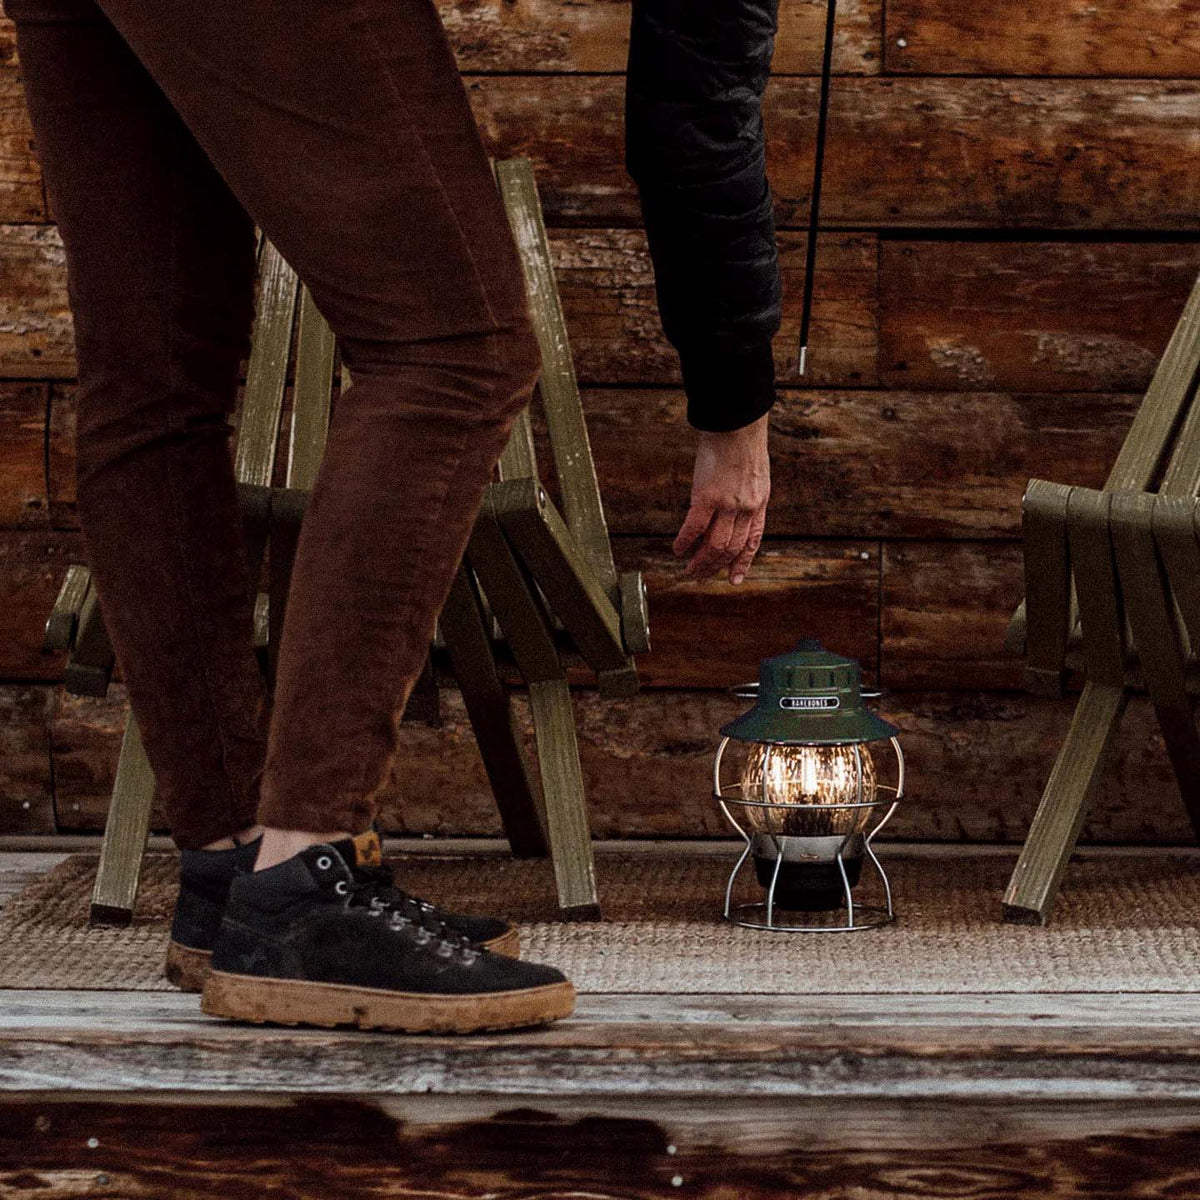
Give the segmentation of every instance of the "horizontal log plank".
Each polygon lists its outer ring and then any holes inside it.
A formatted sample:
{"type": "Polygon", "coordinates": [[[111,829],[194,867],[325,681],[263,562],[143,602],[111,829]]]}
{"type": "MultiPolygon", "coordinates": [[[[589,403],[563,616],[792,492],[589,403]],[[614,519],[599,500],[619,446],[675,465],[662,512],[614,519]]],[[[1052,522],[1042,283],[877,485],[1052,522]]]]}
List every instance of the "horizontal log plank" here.
{"type": "Polygon", "coordinates": [[[881,373],[886,387],[1004,390],[1144,392],[1200,270],[1200,244],[1193,242],[1035,242],[886,239],[879,246],[881,373]]]}
{"type": "Polygon", "coordinates": [[[43,432],[49,384],[29,382],[0,382],[0,528],[45,528],[49,522],[48,500],[43,455],[43,432]]]}
{"type": "MultiPolygon", "coordinates": [[[[502,1097],[598,1106],[617,1100],[645,1110],[672,1099],[760,1107],[770,1098],[871,1101],[902,1096],[980,1102],[1031,1099],[1065,1102],[1133,1097],[1140,1086],[1143,1100],[1185,1099],[1200,1090],[1200,1060],[1193,1045],[1198,997],[1124,994],[1066,996],[870,995],[866,980],[863,994],[819,997],[583,994],[574,1018],[542,1030],[463,1037],[401,1037],[334,1030],[254,1029],[201,1016],[195,998],[173,994],[8,992],[0,1009],[0,1089],[39,1094],[42,1104],[97,1092],[159,1094],[165,1103],[259,1095],[268,1103],[341,1094],[377,1098],[385,1111],[404,1112],[419,1123],[451,1119],[502,1097]],[[340,1078],[312,1068],[318,1058],[344,1065],[340,1078]],[[437,1109],[422,1106],[426,1092],[433,1092],[437,1109]]],[[[874,1113],[862,1128],[842,1130],[843,1144],[880,1133],[882,1148],[902,1146],[902,1112],[892,1124],[874,1113]]],[[[968,1123],[958,1121],[924,1135],[946,1148],[973,1140],[968,1123]]],[[[760,1132],[767,1141],[794,1122],[782,1113],[760,1132]]],[[[679,1107],[660,1114],[687,1128],[686,1109],[679,1107]]],[[[815,1130],[817,1144],[831,1145],[832,1127],[815,1130]]],[[[98,1143],[112,1149],[112,1138],[91,1130],[98,1143]]],[[[722,1136],[740,1141],[735,1123],[722,1136]]],[[[1075,1125],[1068,1107],[1065,1128],[1075,1125]]],[[[1153,1112],[1140,1117],[1153,1127],[1153,1112]]]]}
{"type": "Polygon", "coordinates": [[[1200,72],[1200,11],[1192,0],[1145,0],[1134,6],[1119,0],[1017,0],[1000,8],[951,0],[889,0],[885,67],[888,73],[928,75],[989,75],[1195,78],[1200,72]]]}
{"type": "MultiPolygon", "coordinates": [[[[566,314],[577,374],[584,383],[679,383],[678,357],[663,335],[654,294],[654,279],[643,232],[619,229],[554,231],[551,237],[552,255],[566,314]]],[[[73,337],[61,245],[54,227],[0,226],[0,255],[9,265],[0,271],[0,314],[8,313],[9,331],[0,322],[0,373],[15,376],[68,379],[74,376],[73,337]]],[[[830,234],[825,237],[818,263],[810,369],[804,381],[815,385],[870,386],[878,382],[877,261],[874,235],[830,234]]],[[[806,235],[784,231],[779,239],[784,294],[783,319],[775,344],[779,381],[797,380],[797,350],[803,293],[806,235]]]]}
{"type": "MultiPolygon", "coordinates": [[[[1200,94],[1190,81],[1061,80],[849,77],[839,80],[832,103],[822,209],[825,224],[869,228],[897,227],[1196,230],[1200,225],[1200,150],[1193,133],[1200,121],[1200,94]]],[[[608,76],[559,76],[542,79],[476,76],[467,82],[486,142],[496,155],[526,154],[534,160],[546,213],[552,223],[638,225],[640,216],[633,186],[624,170],[622,80],[608,76]]],[[[765,104],[769,165],[780,226],[803,225],[807,220],[818,91],[817,80],[784,77],[772,81],[765,104]]]]}
{"type": "MultiPolygon", "coordinates": [[[[772,494],[767,520],[768,537],[1020,537],[1021,498],[1029,479],[1034,476],[1097,487],[1102,485],[1141,397],[1122,395],[1025,395],[891,391],[783,391],[771,415],[772,494]]],[[[687,510],[696,436],[687,426],[683,394],[672,390],[589,390],[583,398],[610,527],[617,533],[674,536],[687,510]]]]}
{"type": "Polygon", "coordinates": [[[51,225],[0,225],[0,375],[41,379],[71,377],[75,371],[73,324],[68,301],[65,254],[57,228],[51,225]]]}
{"type": "MultiPolygon", "coordinates": [[[[627,59],[630,16],[630,0],[591,0],[585,5],[566,0],[439,0],[439,10],[462,72],[488,72],[623,73],[627,59]]],[[[825,12],[824,0],[781,0],[773,66],[775,74],[816,74],[820,72],[825,12]]],[[[839,5],[833,70],[840,74],[876,74],[879,68],[883,0],[845,0],[839,5]]]]}
{"type": "Polygon", "coordinates": [[[900,542],[884,544],[881,601],[881,684],[886,688],[1020,689],[1024,681],[1024,661],[1005,652],[1004,641],[1009,619],[1024,593],[1023,555],[1019,542],[900,542]]]}
{"type": "MultiPolygon", "coordinates": [[[[1200,98],[1189,81],[1078,80],[845,77],[839,80],[831,115],[823,213],[825,223],[872,228],[897,226],[1195,230],[1200,204],[1199,151],[1191,135],[1200,117],[1200,98]]],[[[547,215],[553,223],[639,225],[637,198],[623,165],[623,79],[614,75],[473,76],[466,79],[488,147],[495,155],[527,154],[535,160],[547,215]]],[[[769,89],[765,106],[771,171],[780,226],[803,225],[807,216],[818,81],[780,75],[769,89]]],[[[44,218],[39,177],[17,71],[0,67],[0,218],[14,222],[44,218]]]]}
{"type": "MultiPolygon", "coordinates": [[[[625,71],[630,23],[630,0],[594,0],[586,5],[557,0],[438,0],[438,8],[460,70],[466,73],[617,73],[625,71]]],[[[773,70],[777,74],[811,75],[820,73],[825,10],[824,0],[781,0],[773,70]]],[[[839,6],[833,70],[839,74],[878,74],[881,56],[882,0],[843,0],[839,6]]],[[[17,64],[14,26],[0,7],[0,66],[17,64]]]]}
{"type": "MultiPolygon", "coordinates": [[[[1102,486],[1141,397],[1127,394],[1011,394],[984,392],[782,391],[771,417],[773,488],[767,523],[768,538],[1019,538],[1021,497],[1032,476],[1093,487],[1102,486]]],[[[616,535],[674,538],[688,507],[697,434],[686,425],[684,396],[677,390],[608,388],[585,390],[584,403],[609,526],[616,535]]],[[[70,430],[74,417],[70,392],[56,390],[52,464],[52,515],[57,525],[76,526],[70,430]]],[[[40,472],[40,448],[22,439],[23,472],[40,472]]],[[[538,441],[543,477],[554,494],[549,448],[543,438],[538,441]]],[[[36,624],[43,620],[39,609],[11,618],[16,625],[36,624]]],[[[20,491],[6,502],[19,504],[20,491]]]]}
{"type": "Polygon", "coordinates": [[[6,14],[3,3],[0,1],[0,66],[15,66],[17,62],[17,56],[14,25],[11,19],[6,14]]]}
{"type": "MultiPolygon", "coordinates": [[[[553,262],[567,320],[572,352],[580,381],[593,384],[660,384],[680,382],[677,354],[663,336],[654,293],[654,277],[642,231],[611,230],[559,230],[551,234],[553,262]]],[[[878,381],[877,249],[874,235],[829,233],[822,239],[817,271],[809,369],[803,382],[816,385],[869,386],[878,381]]],[[[775,343],[778,382],[797,382],[798,353],[807,235],[783,231],[778,238],[783,288],[783,318],[775,343]]]]}
{"type": "Polygon", "coordinates": [[[862,662],[873,680],[878,647],[879,555],[877,543],[856,543],[771,541],[762,547],[754,569],[742,585],[734,586],[722,577],[697,582],[681,578],[686,561],[674,557],[665,541],[621,538],[614,545],[619,570],[642,570],[648,590],[651,619],[651,651],[637,658],[639,680],[647,687],[727,688],[757,678],[758,662],[765,654],[786,650],[805,632],[820,634],[828,645],[862,662]]]}
{"type": "Polygon", "coordinates": [[[56,702],[53,689],[46,686],[0,685],[0,830],[7,833],[44,834],[55,832],[54,793],[51,760],[50,725],[56,702]]]}
{"type": "Polygon", "coordinates": [[[60,680],[63,676],[66,652],[44,653],[42,647],[45,625],[69,565],[84,560],[79,532],[54,530],[13,530],[0,528],[0,679],[19,680],[60,680]]]}
{"type": "Polygon", "coordinates": [[[10,25],[9,31],[0,30],[0,221],[44,221],[46,216],[41,174],[34,152],[32,135],[23,88],[18,70],[13,61],[14,43],[10,25]]]}
{"type": "MultiPolygon", "coordinates": [[[[1025,835],[1072,712],[1073,699],[1049,700],[1013,693],[896,692],[886,696],[880,709],[899,726],[911,769],[911,800],[898,810],[888,834],[902,839],[1020,843],[1025,835]]],[[[731,833],[710,797],[712,760],[719,726],[746,708],[745,703],[720,692],[647,691],[628,701],[602,703],[593,692],[576,693],[575,708],[593,833],[598,837],[715,837],[731,833]]],[[[388,832],[410,835],[499,835],[500,822],[458,693],[443,691],[444,723],[439,729],[404,723],[394,774],[381,793],[381,821],[388,832]]],[[[1086,842],[1189,845],[1193,839],[1148,703],[1136,697],[1115,742],[1113,759],[1084,832],[1086,842]]],[[[51,722],[58,827],[64,831],[94,831],[103,827],[127,703],[122,685],[115,685],[105,700],[59,696],[51,722]]],[[[517,699],[519,724],[527,744],[532,746],[532,728],[523,696],[517,699]]]]}

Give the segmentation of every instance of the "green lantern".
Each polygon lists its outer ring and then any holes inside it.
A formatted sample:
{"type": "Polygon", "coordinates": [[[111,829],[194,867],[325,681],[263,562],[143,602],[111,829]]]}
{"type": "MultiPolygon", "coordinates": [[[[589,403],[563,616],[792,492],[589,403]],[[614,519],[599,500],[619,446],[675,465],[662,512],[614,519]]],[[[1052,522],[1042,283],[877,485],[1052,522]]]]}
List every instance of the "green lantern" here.
{"type": "Polygon", "coordinates": [[[714,797],[747,844],[726,887],[725,918],[749,927],[791,931],[848,930],[878,927],[894,918],[890,886],[871,844],[903,798],[904,762],[895,727],[864,706],[860,666],[853,660],[827,651],[818,640],[803,640],[790,652],[761,661],[758,682],[735,690],[735,694],[756,700],[751,710],[724,726],[714,766],[714,797]],[[733,888],[741,868],[753,856],[757,877],[766,892],[765,903],[732,907],[733,888]],[[856,905],[853,894],[866,860],[873,864],[884,887],[886,907],[856,905]],[[731,740],[745,747],[738,783],[721,783],[722,763],[731,740]],[[883,782],[874,750],[886,742],[895,754],[895,783],[883,782]],[[803,925],[776,922],[777,910],[822,914],[803,925]]]}

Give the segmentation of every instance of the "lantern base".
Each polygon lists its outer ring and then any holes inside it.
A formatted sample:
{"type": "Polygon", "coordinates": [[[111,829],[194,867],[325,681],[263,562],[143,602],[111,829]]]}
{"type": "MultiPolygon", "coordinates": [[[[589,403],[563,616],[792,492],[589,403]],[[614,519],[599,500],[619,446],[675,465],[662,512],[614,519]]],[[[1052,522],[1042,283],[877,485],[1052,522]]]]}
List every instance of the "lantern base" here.
{"type": "MultiPolygon", "coordinates": [[[[775,907],[788,911],[813,912],[846,908],[845,884],[837,862],[822,862],[802,863],[785,861],[777,866],[776,858],[755,855],[755,870],[758,883],[766,890],[770,890],[773,878],[775,882],[773,897],[775,907]]],[[[847,881],[852,889],[858,885],[862,875],[863,858],[861,854],[855,857],[843,859],[847,881]]]]}
{"type": "Polygon", "coordinates": [[[766,902],[734,906],[726,914],[726,920],[742,928],[771,932],[791,933],[854,932],[881,928],[896,920],[890,907],[855,905],[852,915],[844,906],[841,910],[825,910],[805,924],[781,923],[778,919],[778,908],[769,916],[766,902]]]}

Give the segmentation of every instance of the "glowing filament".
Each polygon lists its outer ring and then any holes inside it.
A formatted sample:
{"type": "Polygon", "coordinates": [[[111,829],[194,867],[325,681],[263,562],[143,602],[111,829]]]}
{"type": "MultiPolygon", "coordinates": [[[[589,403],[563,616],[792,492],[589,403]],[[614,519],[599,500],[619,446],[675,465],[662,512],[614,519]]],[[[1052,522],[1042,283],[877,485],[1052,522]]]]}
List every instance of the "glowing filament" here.
{"type": "Polygon", "coordinates": [[[753,831],[789,836],[824,836],[856,833],[865,830],[873,811],[869,808],[829,808],[834,805],[873,803],[876,799],[876,770],[867,745],[794,746],[753,743],[750,748],[741,776],[741,798],[781,806],[777,808],[747,807],[741,810],[753,831]]]}

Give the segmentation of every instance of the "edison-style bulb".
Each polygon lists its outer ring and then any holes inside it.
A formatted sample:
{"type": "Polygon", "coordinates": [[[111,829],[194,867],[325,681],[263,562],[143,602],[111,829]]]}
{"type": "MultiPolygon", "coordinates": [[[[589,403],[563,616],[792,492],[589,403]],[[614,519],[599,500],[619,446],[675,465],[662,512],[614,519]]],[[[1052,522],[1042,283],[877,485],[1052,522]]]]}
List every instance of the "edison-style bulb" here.
{"type": "Polygon", "coordinates": [[[739,807],[751,831],[786,836],[816,837],[857,833],[864,831],[874,810],[866,807],[854,809],[826,807],[837,804],[871,803],[876,800],[876,770],[867,745],[822,746],[752,743],[741,776],[741,799],[788,806],[784,808],[739,807]]]}

